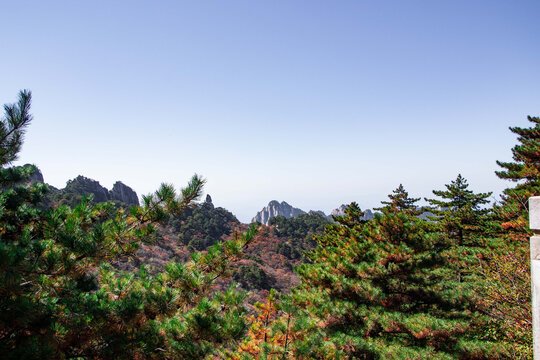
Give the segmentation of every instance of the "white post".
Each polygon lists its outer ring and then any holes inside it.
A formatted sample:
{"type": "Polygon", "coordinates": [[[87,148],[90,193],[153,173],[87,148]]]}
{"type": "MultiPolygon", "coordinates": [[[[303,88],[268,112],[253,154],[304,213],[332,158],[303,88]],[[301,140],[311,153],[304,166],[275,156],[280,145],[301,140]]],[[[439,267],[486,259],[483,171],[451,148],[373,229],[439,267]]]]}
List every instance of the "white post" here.
{"type": "Polygon", "coordinates": [[[529,199],[529,217],[530,229],[533,230],[534,234],[530,239],[531,274],[532,298],[532,312],[533,334],[533,353],[534,359],[539,360],[540,358],[540,196],[536,196],[529,199]]]}

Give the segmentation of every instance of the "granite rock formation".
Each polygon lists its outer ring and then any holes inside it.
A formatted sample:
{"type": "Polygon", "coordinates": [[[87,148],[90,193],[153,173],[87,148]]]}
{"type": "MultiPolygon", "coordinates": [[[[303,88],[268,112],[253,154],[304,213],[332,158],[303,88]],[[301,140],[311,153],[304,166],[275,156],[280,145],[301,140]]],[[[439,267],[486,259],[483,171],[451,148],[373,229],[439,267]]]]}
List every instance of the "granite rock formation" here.
{"type": "MultiPolygon", "coordinates": [[[[30,177],[27,182],[30,183],[44,183],[44,179],[42,174],[39,168],[35,167],[36,170],[35,171],[30,177]]],[[[24,167],[31,166],[33,166],[29,164],[25,164],[24,167]]]]}
{"type": "Polygon", "coordinates": [[[257,214],[252,220],[252,222],[258,222],[267,226],[269,221],[272,217],[279,216],[283,216],[286,218],[293,218],[301,214],[305,214],[305,211],[295,208],[284,201],[280,203],[276,200],[272,200],[267,206],[257,213],[257,214]]]}
{"type": "Polygon", "coordinates": [[[135,205],[139,205],[139,200],[135,191],[128,186],[119,181],[115,183],[110,191],[106,188],[100,185],[98,181],[79,175],[75,179],[69,180],[63,189],[56,189],[50,186],[50,191],[47,197],[48,203],[53,204],[74,206],[78,204],[83,196],[88,195],[93,195],[93,202],[98,203],[112,201],[129,206],[135,205]]]}
{"type": "Polygon", "coordinates": [[[104,187],[99,184],[99,182],[81,175],[80,175],[73,179],[68,181],[65,188],[61,192],[68,193],[72,193],[79,194],[83,195],[92,194],[96,203],[107,202],[109,199],[109,191],[104,187]]]}
{"type": "Polygon", "coordinates": [[[138,205],[139,203],[138,197],[135,191],[128,186],[119,181],[117,181],[113,186],[113,187],[108,193],[109,200],[116,200],[131,205],[138,205]]]}

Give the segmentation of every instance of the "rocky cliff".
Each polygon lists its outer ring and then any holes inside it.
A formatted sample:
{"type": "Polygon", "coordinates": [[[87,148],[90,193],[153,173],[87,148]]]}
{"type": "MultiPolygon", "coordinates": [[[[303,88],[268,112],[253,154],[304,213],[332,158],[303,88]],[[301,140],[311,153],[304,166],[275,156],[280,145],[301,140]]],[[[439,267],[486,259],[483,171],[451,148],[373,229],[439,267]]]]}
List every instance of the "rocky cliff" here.
{"type": "Polygon", "coordinates": [[[130,206],[139,204],[138,196],[135,191],[128,186],[119,181],[115,183],[110,191],[106,188],[100,185],[98,181],[80,175],[74,179],[69,180],[63,189],[56,189],[50,186],[50,190],[46,200],[47,204],[67,205],[74,206],[78,204],[83,196],[93,194],[93,201],[96,203],[111,201],[130,206]]]}
{"type": "Polygon", "coordinates": [[[139,203],[138,197],[135,191],[128,186],[119,181],[117,181],[113,186],[113,187],[108,193],[109,200],[115,200],[123,202],[130,205],[138,205],[139,203]]]}
{"type": "Polygon", "coordinates": [[[263,224],[268,225],[269,220],[273,217],[278,216],[283,216],[287,218],[295,217],[306,212],[302,210],[295,208],[284,201],[280,203],[276,200],[272,200],[267,206],[257,213],[257,214],[252,220],[252,222],[258,222],[263,224]]]}
{"type": "Polygon", "coordinates": [[[81,175],[80,175],[73,179],[68,181],[65,188],[61,190],[64,193],[71,193],[79,195],[85,195],[92,194],[94,197],[94,202],[105,202],[109,200],[109,191],[104,187],[99,184],[99,182],[81,175]]]}
{"type": "MultiPolygon", "coordinates": [[[[34,172],[27,181],[29,183],[44,183],[44,179],[42,174],[39,168],[35,167],[35,171],[34,172]]],[[[33,165],[27,164],[25,164],[24,167],[32,166],[33,165]]]]}
{"type": "Polygon", "coordinates": [[[60,192],[81,195],[92,194],[94,197],[94,202],[120,201],[128,205],[138,205],[139,203],[138,197],[135,191],[128,186],[119,181],[115,183],[110,191],[101,185],[98,181],[80,175],[72,180],[68,180],[66,187],[60,192]]]}
{"type": "Polygon", "coordinates": [[[310,215],[317,215],[325,218],[329,218],[328,217],[323,211],[317,210],[311,210],[307,213],[310,215]]]}

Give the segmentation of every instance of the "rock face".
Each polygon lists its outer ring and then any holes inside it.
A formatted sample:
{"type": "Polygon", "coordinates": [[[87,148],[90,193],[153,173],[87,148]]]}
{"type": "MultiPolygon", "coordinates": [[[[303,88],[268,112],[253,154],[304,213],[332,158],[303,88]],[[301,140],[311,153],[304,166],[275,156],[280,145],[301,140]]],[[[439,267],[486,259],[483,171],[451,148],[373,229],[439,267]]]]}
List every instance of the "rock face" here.
{"type": "MultiPolygon", "coordinates": [[[[331,211],[331,216],[341,216],[345,214],[345,210],[348,206],[349,205],[342,204],[341,206],[331,211]]],[[[364,216],[360,219],[366,221],[371,220],[374,218],[374,214],[370,209],[366,209],[365,211],[364,209],[364,216]]]]}
{"type": "Polygon", "coordinates": [[[331,211],[331,216],[343,216],[345,214],[345,210],[347,207],[347,205],[343,204],[342,205],[335,209],[331,211]]]}
{"type": "Polygon", "coordinates": [[[117,200],[125,203],[131,205],[139,205],[138,197],[135,191],[128,186],[119,181],[117,181],[113,186],[112,190],[110,190],[108,195],[110,200],[117,200]]]}
{"type": "MultiPolygon", "coordinates": [[[[29,183],[43,183],[44,181],[43,175],[42,174],[39,168],[36,167],[36,169],[34,173],[32,174],[28,180],[29,183]]],[[[26,164],[25,166],[27,166],[26,164]]]]}
{"type": "Polygon", "coordinates": [[[272,200],[267,206],[257,213],[257,214],[252,220],[252,222],[258,222],[263,224],[267,226],[269,221],[272,217],[279,216],[283,216],[286,218],[292,218],[297,216],[301,214],[305,214],[305,211],[293,207],[284,201],[280,203],[276,200],[272,200]]]}
{"type": "Polygon", "coordinates": [[[372,220],[374,217],[374,213],[369,209],[365,209],[364,212],[363,220],[368,221],[368,220],[372,220]]]}
{"type": "Polygon", "coordinates": [[[307,213],[310,215],[317,215],[325,218],[329,218],[328,217],[323,211],[317,210],[311,210],[307,213]]]}
{"type": "Polygon", "coordinates": [[[101,185],[96,181],[92,179],[80,175],[72,180],[68,180],[66,186],[62,191],[66,193],[85,194],[93,194],[94,198],[94,202],[105,202],[109,200],[108,195],[109,191],[101,185]]]}
{"type": "Polygon", "coordinates": [[[206,208],[207,210],[211,210],[214,209],[214,204],[213,204],[211,196],[208,194],[207,193],[205,200],[201,205],[202,206],[206,208]]]}
{"type": "Polygon", "coordinates": [[[126,185],[118,181],[114,185],[111,192],[94,180],[80,175],[73,180],[69,180],[65,188],[61,190],[63,193],[84,194],[93,194],[95,203],[111,201],[120,201],[130,205],[138,205],[139,203],[137,193],[126,185]]]}

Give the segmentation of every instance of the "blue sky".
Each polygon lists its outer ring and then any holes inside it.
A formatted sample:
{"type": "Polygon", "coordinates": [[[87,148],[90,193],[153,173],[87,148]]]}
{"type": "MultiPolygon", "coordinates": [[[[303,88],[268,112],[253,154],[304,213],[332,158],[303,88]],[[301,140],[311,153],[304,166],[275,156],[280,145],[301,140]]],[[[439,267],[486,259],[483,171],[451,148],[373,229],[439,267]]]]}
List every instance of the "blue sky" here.
{"type": "Polygon", "coordinates": [[[510,160],[515,138],[508,130],[508,126],[527,126],[526,115],[540,115],[540,24],[537,20],[540,4],[536,1],[426,1],[113,1],[17,1],[1,3],[0,42],[2,49],[1,64],[0,103],[13,102],[19,89],[27,88],[33,91],[33,120],[19,162],[37,164],[42,170],[46,181],[59,188],[79,173],[95,179],[108,188],[118,179],[133,187],[140,194],[153,191],[163,180],[182,187],[194,172],[208,179],[207,188],[216,205],[226,207],[246,222],[273,198],[304,209],[318,209],[328,212],[341,204],[357,201],[363,209],[375,206],[401,182],[413,196],[428,196],[462,172],[474,190],[499,192],[510,184],[495,178],[496,160],[510,160]]]}

